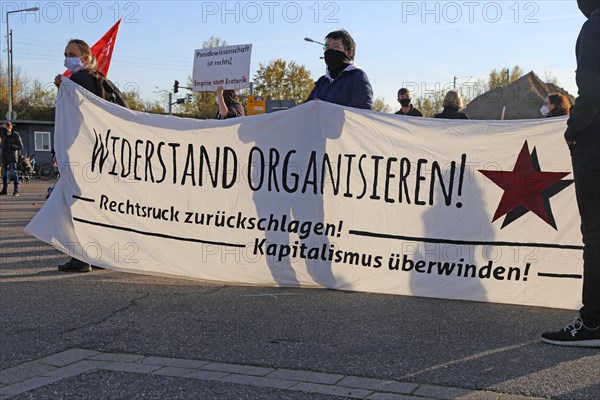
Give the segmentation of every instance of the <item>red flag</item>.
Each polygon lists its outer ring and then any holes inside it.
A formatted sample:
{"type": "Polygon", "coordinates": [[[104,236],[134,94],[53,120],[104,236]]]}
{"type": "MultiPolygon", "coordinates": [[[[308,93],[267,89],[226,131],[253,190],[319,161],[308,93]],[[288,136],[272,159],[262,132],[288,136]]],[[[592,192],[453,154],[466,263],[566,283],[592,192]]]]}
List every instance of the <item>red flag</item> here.
{"type": "MultiPolygon", "coordinates": [[[[116,40],[121,20],[118,20],[106,33],[100,40],[91,47],[92,55],[96,58],[97,62],[98,70],[106,76],[108,75],[108,71],[110,64],[114,47],[116,40]]],[[[69,77],[72,73],[67,70],[62,75],[69,77]]]]}

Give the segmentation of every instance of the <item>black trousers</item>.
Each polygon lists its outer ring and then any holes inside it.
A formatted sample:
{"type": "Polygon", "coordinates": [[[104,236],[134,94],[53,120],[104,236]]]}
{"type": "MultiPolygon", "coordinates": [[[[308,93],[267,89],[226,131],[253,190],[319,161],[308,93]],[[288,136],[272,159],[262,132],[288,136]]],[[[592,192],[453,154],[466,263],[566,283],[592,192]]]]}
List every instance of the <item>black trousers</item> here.
{"type": "Polygon", "coordinates": [[[600,325],[600,124],[582,133],[575,143],[569,146],[571,154],[577,202],[581,219],[581,228],[584,246],[583,257],[584,263],[583,270],[583,294],[582,298],[583,306],[580,311],[580,315],[585,325],[593,328],[600,325]]]}

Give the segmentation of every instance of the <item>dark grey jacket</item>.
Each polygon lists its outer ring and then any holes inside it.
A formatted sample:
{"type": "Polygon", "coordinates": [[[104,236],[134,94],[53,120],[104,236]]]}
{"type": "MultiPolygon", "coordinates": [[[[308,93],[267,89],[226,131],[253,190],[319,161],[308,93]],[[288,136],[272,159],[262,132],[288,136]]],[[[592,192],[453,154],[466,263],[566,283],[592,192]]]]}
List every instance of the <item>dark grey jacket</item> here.
{"type": "Polygon", "coordinates": [[[1,136],[2,141],[0,145],[1,146],[2,164],[4,165],[18,162],[19,152],[23,147],[22,140],[20,136],[16,131],[12,130],[12,135],[8,135],[4,128],[1,136]]]}

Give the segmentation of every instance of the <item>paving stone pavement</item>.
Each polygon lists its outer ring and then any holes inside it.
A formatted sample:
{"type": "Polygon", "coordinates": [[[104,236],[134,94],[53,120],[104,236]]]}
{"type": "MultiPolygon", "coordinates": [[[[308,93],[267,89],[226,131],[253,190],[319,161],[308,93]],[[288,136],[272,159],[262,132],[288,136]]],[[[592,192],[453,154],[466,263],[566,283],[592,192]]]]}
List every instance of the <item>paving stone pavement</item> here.
{"type": "Polygon", "coordinates": [[[109,353],[74,348],[9,368],[0,371],[0,399],[6,399],[70,378],[86,373],[103,370],[155,375],[161,375],[191,379],[234,383],[244,385],[283,389],[311,394],[321,394],[347,398],[381,400],[467,399],[488,400],[536,400],[540,397],[517,396],[488,391],[471,390],[427,384],[423,384],[308,371],[272,368],[228,363],[217,363],[208,361],[149,356],[135,354],[109,353]]]}
{"type": "Polygon", "coordinates": [[[21,186],[21,197],[0,197],[0,399],[27,400],[85,399],[208,400],[248,399],[327,400],[356,398],[371,399],[403,399],[524,400],[528,399],[593,400],[600,399],[600,352],[596,349],[555,347],[540,343],[539,332],[571,321],[574,311],[531,307],[315,289],[247,287],[100,270],[85,274],[68,274],[57,271],[55,266],[69,258],[50,246],[24,234],[22,229],[43,204],[48,182],[33,182],[21,186]]]}

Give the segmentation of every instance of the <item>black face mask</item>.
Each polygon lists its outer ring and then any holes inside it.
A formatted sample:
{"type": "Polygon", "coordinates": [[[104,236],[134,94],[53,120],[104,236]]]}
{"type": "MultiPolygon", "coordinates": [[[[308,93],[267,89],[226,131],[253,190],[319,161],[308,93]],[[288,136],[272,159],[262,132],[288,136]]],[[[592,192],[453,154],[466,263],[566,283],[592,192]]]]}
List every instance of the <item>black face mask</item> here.
{"type": "Polygon", "coordinates": [[[577,0],[578,6],[582,13],[588,18],[590,18],[594,10],[600,7],[600,0],[577,0]]]}
{"type": "Polygon", "coordinates": [[[334,78],[342,72],[346,67],[352,63],[352,61],[349,56],[344,53],[340,51],[334,50],[326,50],[324,53],[324,57],[327,68],[331,76],[334,78]]]}
{"type": "Polygon", "coordinates": [[[407,98],[402,98],[404,99],[400,99],[399,101],[402,106],[405,107],[409,106],[411,102],[411,99],[407,98]]]}

